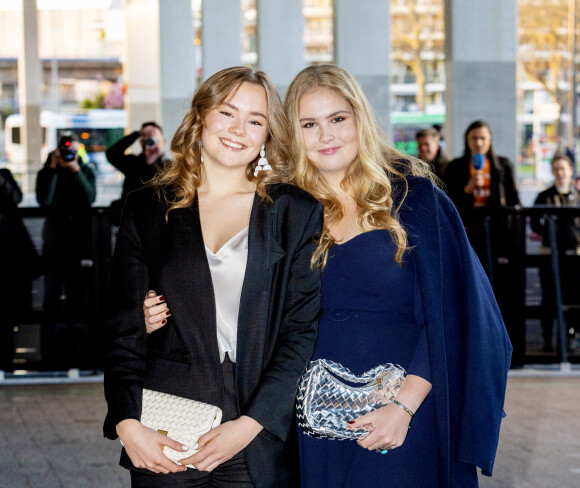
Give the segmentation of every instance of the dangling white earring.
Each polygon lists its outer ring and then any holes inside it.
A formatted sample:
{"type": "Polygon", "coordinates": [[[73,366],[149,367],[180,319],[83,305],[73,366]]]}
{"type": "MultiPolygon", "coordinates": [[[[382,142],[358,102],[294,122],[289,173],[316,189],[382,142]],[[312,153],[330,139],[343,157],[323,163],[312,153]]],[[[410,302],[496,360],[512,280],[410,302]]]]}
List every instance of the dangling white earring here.
{"type": "Polygon", "coordinates": [[[200,161],[202,165],[204,162],[203,149],[203,145],[200,140],[199,144],[200,148],[200,161]]]}
{"type": "Polygon", "coordinates": [[[254,172],[254,177],[257,177],[258,173],[263,170],[268,171],[272,170],[272,168],[269,163],[269,162],[265,156],[265,145],[262,145],[262,147],[260,151],[260,158],[257,165],[256,166],[254,172]]]}
{"type": "Polygon", "coordinates": [[[204,159],[203,152],[199,153],[201,154],[200,160],[202,164],[204,163],[204,159]]]}

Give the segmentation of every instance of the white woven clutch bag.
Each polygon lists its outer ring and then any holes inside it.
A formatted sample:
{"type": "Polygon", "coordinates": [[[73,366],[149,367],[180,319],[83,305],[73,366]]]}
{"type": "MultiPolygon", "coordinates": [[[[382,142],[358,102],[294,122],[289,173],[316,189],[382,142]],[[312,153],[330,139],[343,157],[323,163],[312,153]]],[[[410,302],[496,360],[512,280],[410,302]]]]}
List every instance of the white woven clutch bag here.
{"type": "MultiPolygon", "coordinates": [[[[209,404],[169,394],[143,388],[141,423],[189,447],[195,446],[199,437],[221,424],[222,412],[219,407],[209,404]]],[[[180,452],[165,446],[164,453],[170,460],[175,462],[195,454],[198,450],[191,449],[186,452],[180,452]]],[[[187,466],[193,468],[193,464],[187,466]]]]}

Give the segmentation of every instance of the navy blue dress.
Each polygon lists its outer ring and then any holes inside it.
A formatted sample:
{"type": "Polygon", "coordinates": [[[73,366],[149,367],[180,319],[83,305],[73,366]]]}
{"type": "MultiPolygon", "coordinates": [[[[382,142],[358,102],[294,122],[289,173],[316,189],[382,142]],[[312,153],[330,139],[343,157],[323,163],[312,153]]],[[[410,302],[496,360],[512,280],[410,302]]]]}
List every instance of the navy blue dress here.
{"type": "MultiPolygon", "coordinates": [[[[357,375],[378,365],[390,362],[403,366],[409,374],[415,374],[430,381],[429,365],[420,297],[411,253],[406,253],[401,267],[393,259],[396,248],[389,233],[383,230],[375,230],[357,236],[341,245],[332,246],[322,280],[323,316],[319,325],[319,334],[314,357],[331,359],[344,365],[357,375]]],[[[434,411],[430,393],[416,413],[404,445],[384,455],[361,448],[355,441],[342,441],[313,438],[299,433],[302,488],[351,488],[363,486],[422,487],[438,487],[437,441],[434,411]]]]}

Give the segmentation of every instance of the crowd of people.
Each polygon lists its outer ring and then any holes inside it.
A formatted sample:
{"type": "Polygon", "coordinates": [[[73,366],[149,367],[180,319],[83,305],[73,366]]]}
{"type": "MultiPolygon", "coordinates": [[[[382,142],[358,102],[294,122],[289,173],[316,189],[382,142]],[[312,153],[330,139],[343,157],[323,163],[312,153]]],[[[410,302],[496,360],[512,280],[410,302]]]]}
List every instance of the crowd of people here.
{"type": "MultiPolygon", "coordinates": [[[[283,102],[266,73],[249,68],[228,68],[211,76],[196,89],[190,108],[171,141],[171,157],[166,156],[162,127],[149,121],[107,149],[107,158],[125,177],[121,198],[111,205],[112,219],[119,227],[112,266],[104,366],[107,407],[104,436],[122,441],[121,465],[131,470],[132,487],[261,486],[346,487],[390,482],[395,486],[478,487],[477,468],[491,476],[496,452],[512,348],[494,291],[480,262],[484,253],[483,228],[465,209],[520,206],[513,164],[493,150],[491,127],[483,120],[474,121],[466,130],[464,155],[451,161],[445,157],[441,127],[417,132],[417,156],[401,154],[388,143],[356,78],[337,65],[324,64],[307,67],[293,79],[283,102]],[[312,438],[298,430],[294,416],[296,389],[302,372],[312,358],[336,361],[359,375],[382,363],[399,364],[407,376],[395,402],[349,421],[346,429],[365,429],[368,433],[356,442],[312,438]],[[139,423],[144,387],[220,406],[223,423],[199,438],[196,453],[174,464],[163,453],[164,445],[184,453],[191,448],[139,423]],[[138,156],[126,152],[138,140],[142,150],[138,156]]],[[[14,211],[22,196],[10,172],[0,172],[0,244],[7,249],[5,228],[21,235],[20,251],[36,255],[25,282],[45,274],[45,312],[56,315],[86,312],[89,290],[86,272],[94,258],[89,210],[96,197],[95,173],[79,152],[79,140],[65,134],[37,176],[36,199],[47,212],[41,259],[14,211]]],[[[554,185],[537,196],[536,205],[578,206],[580,194],[573,181],[573,164],[567,156],[556,154],[552,163],[554,185]]],[[[558,242],[564,255],[577,255],[580,249],[580,216],[558,222],[558,242]]],[[[543,331],[546,348],[551,342],[556,297],[549,294],[550,269],[541,270],[544,293],[543,331]]],[[[546,249],[550,247],[546,219],[535,219],[531,226],[546,249]]],[[[562,265],[564,286],[577,289],[580,269],[562,265]]],[[[493,224],[508,230],[509,220],[493,224]]]]}

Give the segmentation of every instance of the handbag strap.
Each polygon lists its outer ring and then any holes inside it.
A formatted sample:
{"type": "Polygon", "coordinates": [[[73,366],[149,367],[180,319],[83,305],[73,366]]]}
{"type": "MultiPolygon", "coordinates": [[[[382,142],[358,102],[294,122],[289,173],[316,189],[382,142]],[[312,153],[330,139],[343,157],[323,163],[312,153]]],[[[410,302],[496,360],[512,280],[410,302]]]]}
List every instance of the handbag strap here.
{"type": "Polygon", "coordinates": [[[315,361],[321,366],[328,370],[333,374],[352,383],[367,383],[374,380],[385,372],[389,372],[398,376],[404,374],[404,369],[398,365],[394,365],[390,363],[377,366],[369,370],[358,376],[353,373],[347,368],[340,364],[327,359],[319,359],[315,361]]]}

